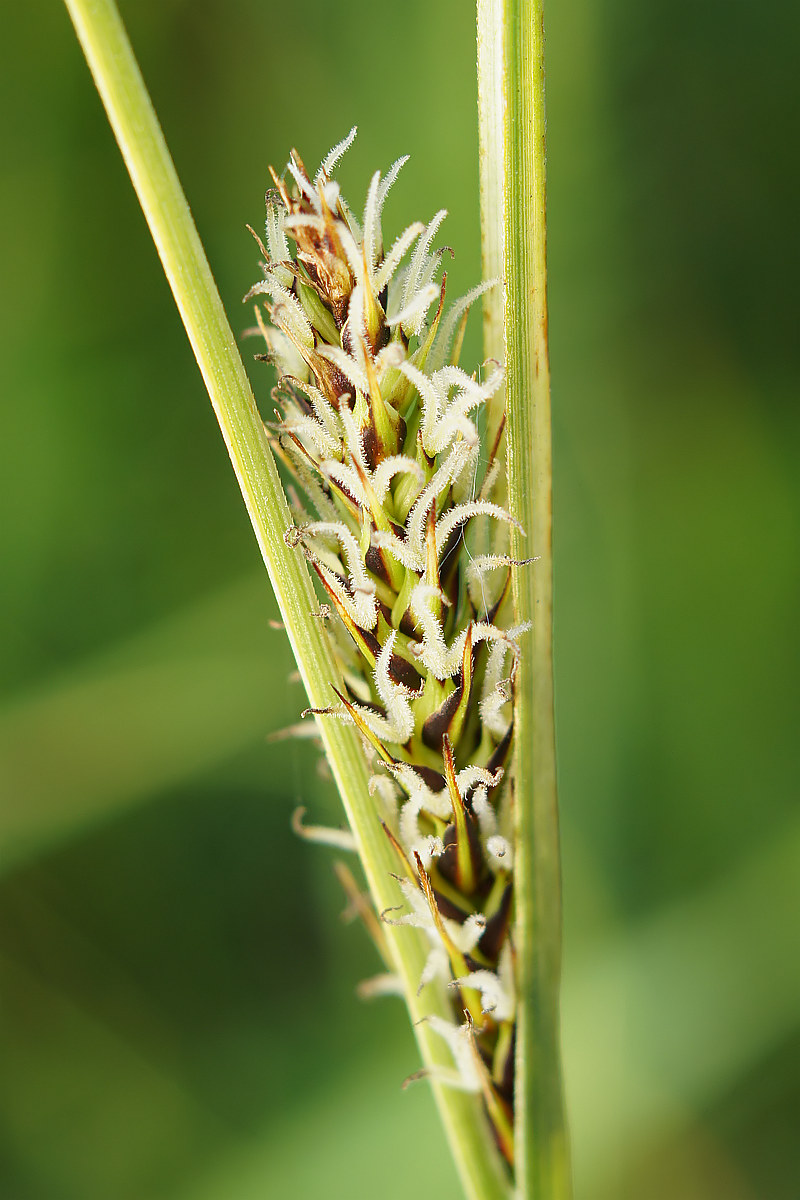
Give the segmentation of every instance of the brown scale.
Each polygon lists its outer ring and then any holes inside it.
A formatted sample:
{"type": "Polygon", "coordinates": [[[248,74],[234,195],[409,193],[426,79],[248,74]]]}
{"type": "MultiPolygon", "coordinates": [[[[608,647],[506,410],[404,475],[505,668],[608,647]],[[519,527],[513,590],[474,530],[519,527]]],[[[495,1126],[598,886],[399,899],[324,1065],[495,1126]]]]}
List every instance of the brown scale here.
{"type": "Polygon", "coordinates": [[[399,630],[408,637],[417,640],[418,628],[416,622],[411,613],[410,609],[406,609],[399,623],[399,630]]]}
{"type": "Polygon", "coordinates": [[[352,396],[353,386],[340,369],[328,360],[303,348],[299,348],[313,373],[318,387],[337,412],[343,396],[352,396]]]}
{"type": "MultiPolygon", "coordinates": [[[[443,837],[444,851],[437,860],[437,867],[444,878],[461,891],[457,858],[457,836],[455,824],[448,824],[443,837]]],[[[467,825],[470,856],[476,877],[476,887],[471,891],[473,895],[481,890],[481,885],[487,883],[488,871],[483,856],[478,831],[473,818],[467,815],[467,825]]]]}
{"type": "MultiPolygon", "coordinates": [[[[464,699],[465,675],[465,666],[455,676],[455,687],[436,711],[423,722],[422,737],[425,744],[439,753],[443,753],[443,743],[446,735],[450,735],[457,712],[464,699]]],[[[467,651],[471,645],[469,656],[470,669],[468,669],[470,683],[467,706],[471,698],[475,679],[474,669],[478,647],[471,644],[471,635],[470,642],[465,647],[465,664],[467,664],[467,651]]]]}
{"type": "Polygon", "coordinates": [[[463,672],[456,676],[456,689],[449,694],[441,706],[424,721],[422,729],[422,741],[430,748],[441,753],[444,736],[448,733],[453,719],[463,696],[463,672]]]}
{"type": "Polygon", "coordinates": [[[512,721],[503,738],[493,752],[487,765],[487,770],[494,774],[505,765],[511,745],[513,730],[513,723],[512,721]]]}
{"type": "MultiPolygon", "coordinates": [[[[422,678],[411,663],[394,651],[390,658],[389,671],[390,676],[395,683],[404,686],[410,691],[418,692],[423,682],[422,678]]],[[[382,648],[376,636],[370,631],[359,630],[375,659],[380,653],[382,648]]]]}
{"type": "MultiPolygon", "coordinates": [[[[390,585],[390,577],[383,551],[371,543],[364,557],[364,561],[365,565],[370,572],[388,585],[390,585]]],[[[391,623],[389,618],[387,624],[391,623]]]]}
{"type": "Polygon", "coordinates": [[[491,961],[496,962],[509,930],[513,897],[513,885],[509,882],[504,890],[499,909],[492,917],[488,918],[486,927],[478,943],[478,947],[483,955],[491,961]]]}
{"type": "Polygon", "coordinates": [[[444,775],[435,769],[421,764],[409,763],[408,765],[433,792],[440,792],[446,785],[444,775]]]}
{"type": "Polygon", "coordinates": [[[464,908],[458,907],[454,901],[443,895],[441,891],[436,887],[436,879],[432,872],[431,876],[432,880],[434,895],[438,906],[442,916],[463,924],[470,912],[466,900],[464,908]]]}
{"type": "Polygon", "coordinates": [[[384,456],[382,446],[376,430],[374,420],[370,412],[368,423],[361,428],[361,439],[363,451],[370,470],[374,471],[384,456]]]}

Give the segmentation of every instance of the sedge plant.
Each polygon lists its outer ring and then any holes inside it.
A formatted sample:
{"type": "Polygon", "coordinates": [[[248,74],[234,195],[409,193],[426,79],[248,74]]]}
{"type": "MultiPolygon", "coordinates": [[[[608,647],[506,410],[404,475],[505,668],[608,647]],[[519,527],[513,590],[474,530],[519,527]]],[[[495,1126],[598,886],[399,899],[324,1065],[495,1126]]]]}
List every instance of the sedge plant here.
{"type": "Polygon", "coordinates": [[[264,357],[278,368],[273,414],[259,413],[196,230],[113,0],[65,0],[145,214],[214,406],[308,695],[307,718],[328,759],[348,817],[349,834],[294,824],[306,836],[356,851],[368,885],[363,897],[346,867],[339,874],[377,943],[386,969],[361,991],[404,996],[424,1062],[465,1192],[476,1199],[566,1200],[570,1193],[559,1053],[558,1002],[560,911],[552,696],[549,394],[544,269],[544,143],[541,9],[537,3],[480,0],[478,27],[484,282],[455,302],[449,300],[438,237],[443,211],[384,240],[382,207],[405,159],[373,175],[357,217],[342,195],[334,171],[355,130],[311,172],[295,150],[267,196],[259,281],[248,292],[264,357]],[[466,316],[480,296],[485,301],[485,362],[471,371],[459,363],[466,316]],[[284,492],[275,459],[289,481],[284,492]]]}

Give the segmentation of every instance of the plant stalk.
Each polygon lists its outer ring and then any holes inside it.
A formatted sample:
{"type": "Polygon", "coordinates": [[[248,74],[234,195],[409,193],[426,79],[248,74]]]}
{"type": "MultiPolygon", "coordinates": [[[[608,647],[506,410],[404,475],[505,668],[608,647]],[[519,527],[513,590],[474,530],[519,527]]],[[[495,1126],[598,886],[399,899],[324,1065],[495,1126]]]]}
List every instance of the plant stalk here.
{"type": "MultiPolygon", "coordinates": [[[[64,0],[67,7],[140,202],[217,417],[311,705],[322,709],[333,701],[332,684],[342,685],[327,636],[315,612],[319,607],[304,559],[283,540],[292,520],[247,376],[187,203],[114,0],[64,0]]],[[[368,793],[368,770],[356,730],[342,722],[318,720],[319,732],[351,825],[377,911],[396,905],[401,896],[392,875],[396,864],[368,793]]],[[[492,1140],[479,1098],[442,1086],[433,1075],[432,1086],[464,1190],[470,1200],[508,1200],[511,1194],[508,1174],[492,1140]]],[[[450,1001],[443,988],[428,985],[418,997],[416,993],[427,950],[417,930],[386,926],[386,935],[406,999],[425,1067],[432,1070],[450,1065],[449,1050],[423,1020],[430,1013],[450,1017],[450,1001]]]]}
{"type": "Polygon", "coordinates": [[[546,284],[544,47],[542,0],[478,0],[478,52],[482,221],[485,275],[502,279],[502,323],[490,307],[485,324],[485,353],[506,363],[506,437],[509,507],[528,535],[512,532],[512,556],[535,559],[532,565],[513,569],[515,620],[533,623],[515,681],[515,933],[518,1004],[515,1116],[517,1193],[520,1200],[567,1200],[572,1194],[560,1053],[561,892],[554,721],[552,633],[552,471],[546,284]]]}

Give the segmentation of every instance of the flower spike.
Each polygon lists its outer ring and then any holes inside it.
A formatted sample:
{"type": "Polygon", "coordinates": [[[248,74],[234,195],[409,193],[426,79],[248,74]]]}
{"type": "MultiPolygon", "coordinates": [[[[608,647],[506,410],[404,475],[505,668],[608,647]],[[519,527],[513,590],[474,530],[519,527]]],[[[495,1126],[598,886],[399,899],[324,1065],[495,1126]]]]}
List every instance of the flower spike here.
{"type": "MultiPolygon", "coordinates": [[[[377,914],[343,867],[337,867],[353,911],[363,917],[387,970],[360,987],[363,996],[395,993],[398,984],[385,947],[385,924],[416,927],[428,943],[419,989],[440,978],[453,994],[452,1022],[431,1018],[432,1027],[450,1047],[453,1064],[438,1075],[443,1083],[481,1094],[498,1143],[510,1159],[515,998],[511,936],[513,898],[512,793],[503,769],[511,751],[514,677],[524,631],[510,620],[508,575],[520,563],[508,554],[507,533],[514,520],[505,508],[497,443],[481,445],[482,409],[503,387],[503,370],[493,362],[471,375],[457,364],[467,312],[491,284],[481,284],[447,308],[437,237],[446,213],[440,209],[428,223],[412,222],[393,240],[384,238],[383,206],[406,158],[371,176],[359,225],[333,177],[336,165],[355,138],[355,128],[327,156],[312,179],[296,151],[268,196],[261,280],[249,292],[268,357],[281,372],[269,434],[291,476],[295,523],[285,538],[314,567],[345,681],[321,716],[355,723],[374,771],[369,792],[395,855],[402,905],[377,914]]],[[[294,821],[301,836],[349,850],[352,840],[342,831],[303,825],[300,812],[294,821]]]]}

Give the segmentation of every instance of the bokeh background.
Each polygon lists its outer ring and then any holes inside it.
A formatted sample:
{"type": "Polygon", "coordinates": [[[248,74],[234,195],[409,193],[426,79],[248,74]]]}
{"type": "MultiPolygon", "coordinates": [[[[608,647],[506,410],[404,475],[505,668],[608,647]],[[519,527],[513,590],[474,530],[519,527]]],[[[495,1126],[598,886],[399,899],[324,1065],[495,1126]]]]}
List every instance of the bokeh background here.
{"type": "MultiPolygon", "coordinates": [[[[4,1200],[254,1200],[265,1197],[456,1197],[457,1187],[425,1085],[399,1089],[418,1061],[400,1004],[359,1005],[352,987],[377,967],[362,931],[344,925],[328,852],[297,842],[288,823],[301,797],[316,818],[338,821],[337,801],[307,745],[266,742],[303,704],[258,555],[208,403],[135,200],[62,6],[8,5],[0,59],[0,203],[2,435],[0,442],[0,1197],[4,1200]]],[[[800,815],[797,804],[798,407],[798,8],[783,1],[566,0],[548,8],[550,263],[557,527],[557,677],[566,921],[564,1028],[578,1200],[796,1200],[800,1187],[800,815]]],[[[446,206],[456,295],[480,273],[473,12],[469,3],[131,0],[121,5],[235,329],[249,322],[239,300],[258,273],[246,222],[260,224],[268,161],[281,165],[293,143],[312,164],[357,121],[361,133],[340,174],[356,208],[373,168],[413,153],[387,207],[390,230],[446,206]]],[[[265,366],[250,371],[262,401],[271,385],[265,366]]],[[[465,362],[480,354],[475,328],[465,362]]]]}

